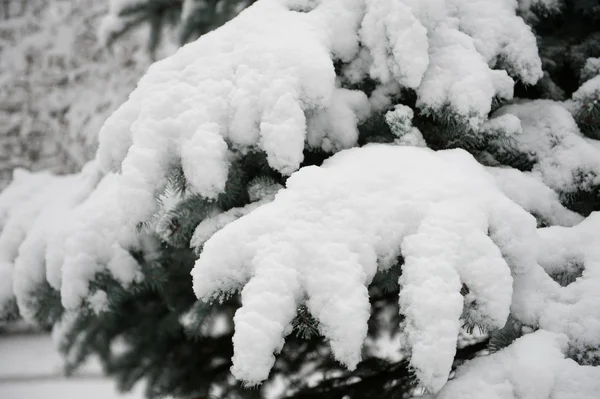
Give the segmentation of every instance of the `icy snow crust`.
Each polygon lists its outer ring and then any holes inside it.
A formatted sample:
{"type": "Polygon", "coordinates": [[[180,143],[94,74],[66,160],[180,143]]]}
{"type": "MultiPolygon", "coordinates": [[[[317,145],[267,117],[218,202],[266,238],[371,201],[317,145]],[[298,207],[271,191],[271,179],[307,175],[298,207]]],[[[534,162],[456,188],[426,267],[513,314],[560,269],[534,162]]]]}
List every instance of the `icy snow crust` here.
{"type": "MultiPolygon", "coordinates": [[[[12,185],[0,195],[0,313],[16,298],[22,316],[32,319],[39,307],[33,296],[44,283],[61,292],[62,306],[71,311],[86,305],[102,313],[109,298],[104,291],[90,292],[90,282],[99,274],[108,273],[125,287],[144,278],[129,250],[153,251],[153,240],[136,234],[132,226],[164,212],[156,198],[164,195],[169,169],[181,165],[192,192],[213,199],[224,190],[231,162],[250,149],[265,151],[270,166],[291,178],[271,203],[276,187],[257,187],[255,203],[208,217],[197,227],[191,244],[202,251],[192,275],[197,296],[210,301],[240,289],[243,305],[235,317],[233,373],[251,385],[267,378],[299,304],[305,303],[316,318],[337,359],[352,369],[359,360],[370,311],[367,287],[377,270],[386,270],[402,255],[404,262],[399,301],[404,320],[402,343],[412,354],[411,363],[423,385],[443,398],[471,398],[466,387],[477,385],[492,398],[543,398],[542,392],[560,399],[597,391],[597,368],[577,366],[566,358],[600,345],[599,287],[600,216],[596,213],[585,219],[561,206],[558,194],[599,184],[599,143],[583,138],[567,109],[548,101],[519,102],[502,108],[487,120],[494,97],[511,99],[514,78],[533,84],[542,74],[533,33],[515,13],[518,3],[511,0],[261,0],[230,22],[151,67],[129,99],[103,125],[97,157],[80,174],[65,176],[17,171],[12,185]],[[531,156],[535,167],[529,174],[506,168],[482,168],[471,156],[460,150],[439,152],[411,147],[427,144],[412,123],[413,110],[399,105],[386,115],[402,147],[377,145],[347,150],[357,144],[357,124],[375,111],[381,111],[402,88],[415,89],[420,110],[437,114],[450,112],[482,134],[511,136],[518,150],[531,156]],[[487,328],[501,328],[509,315],[538,331],[519,340],[502,352],[467,363],[444,389],[454,356],[461,315],[487,328]],[[343,89],[335,73],[333,59],[345,62],[342,77],[356,83],[369,76],[379,84],[369,99],[363,92],[343,89]],[[306,146],[338,153],[322,166],[299,169],[306,146]],[[529,363],[553,365],[537,381],[553,391],[529,391],[525,371],[529,363]],[[564,288],[549,276],[583,267],[583,274],[564,288]],[[554,226],[538,230],[532,213],[554,226]],[[463,283],[469,287],[469,301],[459,295],[463,283]]],[[[597,94],[598,78],[589,80],[573,97],[576,102],[597,94]]],[[[522,11],[534,4],[553,5],[553,0],[519,1],[522,11]]]]}

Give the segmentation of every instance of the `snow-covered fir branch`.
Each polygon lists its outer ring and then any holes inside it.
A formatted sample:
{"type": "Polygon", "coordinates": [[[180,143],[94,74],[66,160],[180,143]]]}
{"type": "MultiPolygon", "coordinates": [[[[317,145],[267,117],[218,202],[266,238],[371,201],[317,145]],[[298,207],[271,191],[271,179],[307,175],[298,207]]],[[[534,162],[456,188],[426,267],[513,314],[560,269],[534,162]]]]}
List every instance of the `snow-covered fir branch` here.
{"type": "Polygon", "coordinates": [[[183,396],[216,391],[251,395],[242,386],[287,384],[287,394],[297,393],[297,376],[328,369],[319,388],[332,395],[335,375],[350,375],[344,386],[367,377],[366,365],[375,357],[376,369],[397,372],[398,378],[380,386],[381,392],[416,393],[417,388],[440,399],[487,398],[594,398],[600,388],[600,268],[600,175],[598,50],[590,38],[599,33],[592,23],[573,30],[586,39],[571,48],[572,63],[553,63],[561,43],[555,36],[550,47],[537,27],[547,17],[596,22],[600,10],[558,1],[468,0],[259,0],[222,26],[150,66],[129,97],[100,127],[97,155],[78,173],[62,176],[16,170],[13,182],[0,196],[0,313],[39,322],[60,324],[69,353],[77,359],[96,350],[127,386],[145,374],[132,365],[177,364],[183,357],[205,373],[196,385],[167,370],[149,372],[150,396],[178,392],[183,396]],[[382,336],[398,341],[399,357],[377,358],[373,341],[382,336]],[[457,340],[476,327],[490,337],[486,353],[484,339],[459,349],[457,340]],[[109,346],[117,337],[127,341],[125,352],[116,355],[109,346]],[[304,338],[291,334],[298,325],[317,331],[304,338]],[[373,285],[387,277],[396,279],[387,291],[373,285]],[[186,351],[184,344],[195,345],[199,358],[186,351]],[[373,327],[374,317],[387,320],[384,327],[373,327]]]}

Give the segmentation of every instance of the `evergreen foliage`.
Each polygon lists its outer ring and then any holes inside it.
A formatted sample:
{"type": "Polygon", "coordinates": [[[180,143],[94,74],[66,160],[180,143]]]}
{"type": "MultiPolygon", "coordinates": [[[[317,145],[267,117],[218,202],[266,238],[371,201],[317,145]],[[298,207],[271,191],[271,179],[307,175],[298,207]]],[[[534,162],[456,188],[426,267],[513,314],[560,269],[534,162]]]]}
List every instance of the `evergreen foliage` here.
{"type": "MultiPolygon", "coordinates": [[[[231,374],[234,334],[242,305],[249,295],[241,286],[251,279],[241,267],[218,282],[221,286],[197,300],[189,275],[216,231],[233,231],[228,225],[285,196],[276,194],[290,182],[301,185],[294,170],[302,168],[305,175],[315,170],[340,149],[378,144],[426,147],[436,150],[463,149],[484,166],[502,173],[508,166],[541,185],[555,197],[544,198],[529,185],[516,195],[504,194],[537,219],[540,229],[563,224],[557,229],[575,229],[586,216],[589,222],[600,209],[600,164],[563,164],[562,150],[576,158],[583,145],[600,149],[600,63],[600,3],[592,0],[564,1],[521,1],[519,12],[535,33],[544,75],[534,83],[501,55],[488,62],[516,80],[515,100],[496,91],[483,117],[477,108],[462,112],[452,101],[426,105],[418,88],[381,75],[359,75],[356,64],[367,63],[370,57],[347,59],[334,52],[336,93],[350,105],[340,111],[332,106],[322,113],[300,97],[309,132],[303,140],[302,160],[290,171],[286,164],[292,157],[269,148],[268,137],[246,146],[235,141],[235,132],[225,139],[216,133],[200,145],[192,139],[175,144],[166,140],[145,147],[140,134],[123,146],[109,140],[123,131],[120,118],[134,118],[127,104],[104,125],[98,158],[106,175],[110,156],[113,168],[129,179],[118,193],[126,214],[121,224],[108,226],[113,230],[135,231],[126,221],[138,227],[139,242],[116,234],[108,246],[125,250],[137,266],[135,277],[122,277],[109,265],[118,264],[117,255],[101,253],[77,258],[65,244],[61,257],[74,263],[62,265],[62,286],[45,279],[55,270],[45,247],[33,267],[43,276],[30,297],[17,292],[0,305],[0,314],[6,319],[15,318],[15,302],[33,321],[60,331],[60,349],[67,359],[67,373],[73,372],[89,355],[98,355],[107,374],[115,378],[124,392],[144,380],[147,398],[170,397],[192,399],[213,396],[223,398],[262,398],[274,392],[281,398],[411,398],[429,386],[420,379],[423,371],[411,363],[412,351],[403,334],[414,320],[399,312],[398,297],[410,277],[403,275],[407,260],[401,252],[382,260],[367,287],[370,315],[360,363],[351,371],[336,361],[329,332],[318,315],[312,313],[310,297],[300,298],[282,348],[278,349],[267,382],[255,387],[257,381],[240,382],[231,374]],[[220,163],[210,158],[222,148],[213,143],[224,142],[227,175],[222,190],[200,185],[190,169],[218,176],[220,163]],[[85,279],[79,307],[73,307],[64,297],[72,292],[64,272],[97,263],[85,279]],[[206,164],[194,164],[184,157],[161,158],[161,150],[183,153],[194,146],[215,148],[206,164]],[[343,115],[357,127],[355,141],[347,145],[327,123],[343,115]],[[573,122],[557,133],[542,117],[559,115],[552,107],[559,107],[573,122]],[[146,182],[154,207],[149,218],[138,220],[144,209],[146,182]],[[522,139],[539,127],[526,118],[539,112],[542,136],[522,139]],[[360,115],[362,96],[371,100],[371,113],[360,115]],[[557,164],[566,182],[556,183],[550,169],[557,164]],[[148,161],[138,171],[125,155],[148,161]],[[556,202],[536,209],[536,200],[556,202]],[[567,223],[554,222],[562,216],[567,223]],[[385,347],[386,339],[396,345],[385,347]]],[[[183,1],[141,0],[119,3],[114,10],[119,21],[109,33],[111,43],[142,22],[150,25],[149,50],[155,51],[167,25],[177,26],[180,43],[188,42],[223,24],[254,1],[200,0],[183,1]]],[[[495,325],[479,308],[484,305],[474,282],[460,286],[462,334],[482,336],[457,346],[452,363],[451,383],[462,381],[454,373],[475,358],[499,356],[525,336],[542,329],[538,320],[528,324],[512,311],[505,324],[495,325]]],[[[0,262],[17,273],[27,269],[16,254],[8,255],[10,228],[35,232],[37,208],[27,220],[11,223],[9,214],[22,189],[16,182],[0,196],[0,262]]],[[[586,259],[574,259],[576,237],[557,258],[538,262],[560,287],[574,287],[586,274],[586,259]]],[[[568,356],[582,366],[599,366],[599,346],[568,346],[568,356]]],[[[245,132],[270,124],[284,131],[295,116],[292,111],[283,118],[257,121],[243,114],[245,132]]],[[[230,242],[221,255],[230,260],[249,252],[247,241],[230,242]]],[[[324,1],[291,1],[284,2],[308,15],[324,1]]],[[[86,237],[85,206],[93,200],[93,194],[75,204],[82,207],[80,236],[86,237]]],[[[168,136],[173,129],[192,129],[187,125],[160,125],[151,125],[168,136]]],[[[141,112],[160,113],[162,104],[147,103],[141,112]]],[[[510,254],[502,253],[509,267],[519,269],[510,254]]],[[[489,227],[485,237],[504,234],[489,227]]],[[[90,242],[106,235],[104,230],[98,235],[88,234],[90,242]]],[[[442,388],[438,398],[450,398],[449,393],[442,388]]],[[[193,125],[209,135],[211,127],[193,125]]],[[[285,109],[295,109],[294,101],[283,104],[285,109]]],[[[139,91],[130,101],[152,92],[139,91]]]]}

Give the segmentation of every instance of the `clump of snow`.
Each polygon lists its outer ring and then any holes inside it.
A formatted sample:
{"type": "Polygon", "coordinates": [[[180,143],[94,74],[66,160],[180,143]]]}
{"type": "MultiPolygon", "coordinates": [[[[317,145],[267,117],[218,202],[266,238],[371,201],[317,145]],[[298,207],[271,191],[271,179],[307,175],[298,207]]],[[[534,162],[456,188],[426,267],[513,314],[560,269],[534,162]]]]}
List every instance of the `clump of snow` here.
{"type": "Polygon", "coordinates": [[[523,130],[521,125],[521,121],[515,116],[511,114],[505,114],[491,118],[483,124],[482,129],[485,133],[493,137],[513,138],[516,135],[521,134],[523,130]]]}
{"type": "Polygon", "coordinates": [[[586,81],[600,75],[600,58],[588,58],[581,72],[581,80],[586,81]]]}
{"type": "Polygon", "coordinates": [[[389,111],[385,114],[385,120],[391,131],[397,138],[394,142],[399,145],[408,145],[413,146],[426,147],[426,143],[420,131],[412,125],[412,120],[414,116],[414,112],[410,107],[403,105],[396,105],[393,110],[389,111]]]}
{"type": "Polygon", "coordinates": [[[118,192],[118,180],[115,175],[109,174],[101,181],[92,194],[69,215],[72,220],[68,236],[65,241],[64,259],[60,268],[61,282],[60,288],[62,305],[67,309],[77,309],[89,294],[89,284],[97,274],[104,271],[108,272],[119,282],[126,287],[132,283],[141,281],[143,277],[139,264],[128,251],[142,248],[146,243],[143,236],[133,234],[130,229],[122,225],[119,211],[118,192]]]}
{"type": "Polygon", "coordinates": [[[35,208],[32,203],[34,198],[39,198],[40,192],[39,187],[45,183],[48,179],[52,179],[52,175],[46,172],[30,173],[22,169],[14,169],[12,183],[2,193],[0,197],[0,226],[2,230],[0,237],[0,314],[4,313],[8,304],[14,296],[12,285],[12,277],[14,261],[18,254],[18,249],[39,211],[39,199],[35,208]]]}
{"type": "Polygon", "coordinates": [[[569,348],[576,353],[583,353],[600,346],[600,314],[597,309],[600,299],[598,288],[600,281],[600,212],[594,212],[582,222],[572,228],[556,226],[540,229],[541,242],[538,259],[542,267],[550,274],[556,274],[561,272],[575,274],[579,272],[577,265],[583,266],[583,274],[570,284],[560,289],[558,295],[553,298],[552,303],[540,316],[539,322],[540,328],[555,332],[562,333],[569,337],[569,348]]]}
{"type": "Polygon", "coordinates": [[[360,32],[362,41],[371,54],[372,62],[367,64],[370,75],[384,84],[393,81],[401,86],[415,89],[418,96],[418,106],[424,110],[435,113],[449,109],[476,127],[486,120],[494,97],[510,99],[513,94],[513,81],[506,73],[527,83],[532,84],[542,77],[541,61],[537,53],[536,40],[529,27],[515,14],[517,5],[513,2],[489,0],[482,1],[460,0],[450,1],[426,0],[380,1],[366,1],[366,9],[360,32]],[[492,70],[497,65],[507,70],[492,70]]]}
{"type": "Polygon", "coordinates": [[[193,235],[190,242],[190,247],[195,248],[197,253],[201,252],[204,244],[212,235],[230,223],[251,212],[264,204],[271,202],[278,191],[283,188],[279,183],[265,179],[255,179],[255,181],[250,182],[248,190],[250,199],[252,203],[242,207],[233,208],[225,212],[222,212],[215,215],[210,215],[200,222],[194,231],[193,235]]]}
{"type": "Polygon", "coordinates": [[[477,397],[489,399],[536,398],[570,399],[583,398],[591,398],[600,388],[600,367],[581,366],[571,359],[564,358],[567,348],[567,340],[564,335],[542,331],[537,331],[521,338],[505,349],[491,355],[474,359],[458,369],[454,380],[450,381],[435,398],[440,399],[459,399],[477,397]]]}
{"type": "Polygon", "coordinates": [[[588,80],[578,88],[578,90],[573,94],[572,99],[575,101],[587,106],[597,105],[600,100],[600,74],[588,80]]]}
{"type": "Polygon", "coordinates": [[[259,201],[265,199],[271,199],[283,186],[271,179],[266,179],[258,178],[251,181],[248,185],[248,192],[249,198],[251,202],[259,201]]]}
{"type": "Polygon", "coordinates": [[[510,75],[521,80],[527,84],[534,84],[542,77],[541,60],[538,55],[536,39],[528,25],[519,17],[515,16],[516,8],[515,1],[481,0],[464,0],[458,1],[449,1],[449,7],[457,18],[461,30],[473,38],[473,43],[486,62],[491,65],[497,63],[499,67],[506,69],[510,75]]]}
{"type": "MultiPolygon", "coordinates": [[[[533,168],[533,175],[549,187],[558,192],[573,192],[579,189],[588,190],[600,184],[600,151],[585,140],[570,112],[558,103],[548,100],[536,100],[534,101],[525,101],[505,106],[494,113],[493,118],[504,117],[510,114],[518,118],[522,129],[521,134],[512,135],[511,148],[516,149],[524,156],[528,156],[535,164],[533,168]]],[[[576,94],[587,92],[593,81],[593,79],[582,86],[576,94]]],[[[500,148],[504,145],[499,143],[500,148]]]]}
{"type": "Polygon", "coordinates": [[[495,179],[501,190],[513,201],[529,212],[544,219],[549,225],[572,226],[581,222],[584,218],[580,215],[567,209],[561,204],[557,193],[535,178],[531,172],[524,172],[511,168],[501,168],[491,167],[486,169],[495,179]]]}
{"type": "MultiPolygon", "coordinates": [[[[47,282],[53,289],[61,291],[61,302],[66,309],[78,308],[86,299],[89,293],[89,284],[98,273],[106,271],[124,286],[141,280],[142,276],[138,263],[128,251],[142,248],[150,251],[153,245],[144,235],[136,235],[121,222],[117,193],[117,180],[115,175],[109,174],[98,183],[100,176],[95,163],[89,163],[80,174],[57,176],[44,172],[28,174],[19,171],[17,178],[3,194],[0,209],[8,209],[0,238],[0,263],[3,276],[0,305],[4,308],[14,295],[17,301],[21,315],[28,320],[33,320],[39,304],[29,299],[47,282]]],[[[88,302],[96,309],[99,302],[96,298],[88,302]]]]}
{"type": "MultiPolygon", "coordinates": [[[[327,25],[322,22],[327,10],[313,14],[291,13],[278,1],[269,0],[257,3],[229,24],[180,49],[175,55],[153,65],[126,103],[112,115],[101,130],[98,157],[106,170],[116,168],[122,160],[121,182],[124,213],[129,220],[136,222],[147,220],[158,209],[154,197],[165,189],[167,170],[175,163],[180,162],[193,191],[212,199],[224,189],[230,159],[237,148],[254,146],[265,151],[270,165],[284,174],[290,174],[299,167],[306,138],[307,111],[316,112],[331,147],[346,148],[355,144],[357,137],[346,138],[347,129],[337,128],[349,126],[347,115],[356,115],[354,126],[369,105],[363,93],[351,94],[335,87],[335,74],[330,54],[334,49],[341,53],[348,50],[331,44],[327,25]],[[340,97],[349,101],[332,101],[340,97]]],[[[324,143],[311,142],[318,146],[324,143]]]]}
{"type": "Polygon", "coordinates": [[[0,294],[0,308],[5,307],[6,302],[15,294],[22,315],[26,318],[30,315],[27,308],[28,299],[46,278],[45,264],[44,259],[48,250],[46,241],[53,240],[52,230],[61,228],[64,222],[61,218],[65,210],[75,206],[86,198],[94,187],[99,177],[94,164],[90,164],[79,174],[59,176],[46,172],[31,173],[19,171],[15,174],[15,179],[3,194],[0,209],[6,212],[0,236],[0,269],[4,277],[0,294]]]}
{"type": "MultiPolygon", "coordinates": [[[[384,99],[369,101],[364,92],[340,88],[334,69],[334,59],[348,63],[347,75],[364,76],[369,73],[381,86],[374,96],[385,97],[383,86],[388,88],[388,95],[405,87],[416,89],[419,106],[426,112],[453,112],[477,128],[486,120],[494,97],[512,98],[513,82],[505,70],[491,70],[499,59],[512,76],[533,84],[542,74],[533,34],[516,14],[516,5],[505,1],[479,1],[475,7],[468,1],[399,1],[333,0],[323,2],[263,0],[245,10],[231,22],[181,49],[174,55],[153,65],[125,104],[110,117],[101,130],[98,158],[104,171],[120,169],[121,200],[125,218],[132,224],[149,220],[160,208],[155,199],[165,191],[168,170],[180,163],[192,190],[208,198],[214,198],[224,190],[230,162],[249,147],[264,151],[271,167],[286,175],[293,173],[302,163],[304,146],[320,148],[328,152],[339,151],[356,145],[358,138],[357,125],[369,115],[372,106],[384,99]]],[[[422,136],[414,130],[398,144],[423,145],[422,136]]]]}
{"type": "Polygon", "coordinates": [[[230,223],[249,213],[264,204],[270,202],[273,198],[267,198],[263,200],[260,200],[240,208],[234,208],[216,215],[204,219],[196,228],[191,239],[190,244],[191,248],[196,248],[196,252],[200,253],[205,242],[215,233],[230,223]]]}
{"type": "Polygon", "coordinates": [[[452,112],[466,119],[472,128],[477,128],[487,119],[487,115],[491,110],[492,100],[495,96],[506,99],[512,98],[514,83],[504,70],[491,70],[482,56],[477,50],[472,38],[466,34],[456,29],[447,27],[441,27],[432,32],[430,47],[431,66],[426,73],[423,82],[417,91],[418,95],[417,106],[433,114],[444,112],[446,107],[452,112]]]}
{"type": "MultiPolygon", "coordinates": [[[[338,153],[319,167],[303,168],[288,180],[286,189],[279,192],[274,201],[225,226],[208,240],[192,272],[196,296],[204,300],[219,298],[231,291],[241,290],[242,306],[235,315],[233,374],[249,383],[258,383],[266,378],[274,361],[273,354],[281,349],[298,305],[305,300],[310,311],[319,321],[324,336],[329,340],[336,358],[352,370],[360,359],[360,348],[366,336],[369,309],[367,287],[377,270],[386,270],[401,252],[405,260],[401,281],[400,308],[405,317],[404,340],[412,352],[411,363],[423,384],[437,392],[445,383],[452,364],[463,306],[461,287],[465,283],[478,301],[471,318],[490,328],[503,326],[508,315],[513,291],[511,270],[502,256],[517,258],[522,245],[535,244],[535,223],[530,215],[505,197],[482,167],[467,152],[456,150],[436,153],[427,149],[374,145],[338,153]],[[495,231],[489,238],[488,229],[495,231]]],[[[525,257],[514,274],[528,275],[529,269],[537,267],[534,256],[525,257]]]]}
{"type": "Polygon", "coordinates": [[[364,43],[370,51],[373,61],[370,67],[370,75],[383,83],[387,83],[393,79],[404,87],[418,88],[429,63],[427,29],[413,14],[411,8],[402,1],[386,0],[366,0],[366,14],[362,24],[361,37],[364,43]]]}
{"type": "MultiPolygon", "coordinates": [[[[220,213],[216,207],[196,228],[191,244],[202,251],[192,273],[195,294],[205,302],[241,289],[242,306],[235,315],[233,374],[251,385],[265,380],[289,332],[298,306],[305,304],[317,320],[337,359],[351,369],[359,363],[370,311],[367,287],[377,271],[386,271],[402,254],[404,261],[399,302],[404,321],[400,343],[411,352],[411,364],[422,384],[433,393],[440,390],[449,377],[463,316],[487,329],[502,328],[510,314],[522,323],[544,330],[529,334],[514,345],[533,340],[532,349],[547,350],[549,362],[599,346],[600,323],[594,313],[598,298],[599,223],[597,213],[584,220],[560,205],[557,194],[600,184],[598,146],[582,137],[568,110],[550,101],[519,102],[502,108],[488,121],[493,98],[512,98],[514,78],[532,84],[542,75],[533,34],[515,13],[517,2],[496,0],[328,0],[261,0],[223,27],[180,49],[175,55],[153,65],[126,102],[103,124],[96,161],[79,175],[60,177],[49,174],[16,173],[15,182],[0,197],[0,279],[0,309],[15,297],[25,318],[34,317],[28,300],[45,278],[59,293],[68,313],[87,303],[97,313],[107,308],[107,292],[90,292],[90,282],[99,274],[108,273],[125,287],[144,278],[130,250],[153,254],[155,241],[135,233],[131,225],[157,218],[179,199],[165,192],[172,167],[181,167],[192,194],[214,199],[224,190],[231,164],[250,150],[265,152],[270,167],[290,177],[284,190],[275,185],[249,185],[252,204],[220,213]],[[452,113],[489,136],[510,137],[518,150],[531,156],[535,164],[532,173],[482,167],[463,150],[437,152],[408,146],[425,145],[422,135],[412,124],[413,110],[398,105],[385,116],[399,146],[373,145],[348,151],[358,142],[358,126],[373,110],[382,111],[403,88],[415,89],[420,110],[430,114],[452,113]],[[369,99],[363,91],[343,89],[333,67],[336,60],[345,63],[343,77],[355,83],[370,75],[378,84],[369,99]],[[338,153],[319,167],[300,168],[306,146],[338,153]],[[549,275],[577,272],[576,264],[585,267],[582,275],[563,288],[549,275]],[[562,226],[538,230],[530,212],[562,226]],[[469,289],[469,307],[460,293],[464,285],[469,289]]],[[[487,377],[481,377],[482,393],[530,392],[508,364],[524,364],[511,347],[487,360],[503,379],[490,388],[487,377]]],[[[597,95],[597,78],[587,81],[574,96],[574,102],[597,95]]],[[[460,382],[479,372],[477,365],[464,367],[448,392],[462,392],[460,382]]],[[[553,370],[535,377],[540,384],[563,376],[553,370]]],[[[213,326],[218,333],[230,328],[220,318],[213,326]]],[[[574,380],[589,372],[578,368],[574,380]]]]}
{"type": "Polygon", "coordinates": [[[91,295],[87,299],[90,306],[94,313],[99,314],[107,310],[109,305],[107,293],[102,290],[97,290],[91,295]]]}

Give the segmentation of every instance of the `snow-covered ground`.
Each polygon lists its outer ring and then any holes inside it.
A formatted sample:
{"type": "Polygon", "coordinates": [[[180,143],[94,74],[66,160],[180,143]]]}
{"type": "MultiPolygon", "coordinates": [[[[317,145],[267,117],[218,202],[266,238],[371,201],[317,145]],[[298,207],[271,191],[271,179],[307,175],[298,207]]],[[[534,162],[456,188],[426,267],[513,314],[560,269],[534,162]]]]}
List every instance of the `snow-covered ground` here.
{"type": "Polygon", "coordinates": [[[143,387],[139,386],[133,392],[126,394],[120,394],[116,389],[114,382],[102,376],[100,365],[96,362],[92,361],[87,364],[75,375],[66,379],[62,373],[62,361],[53,344],[49,335],[45,334],[26,334],[22,335],[0,335],[0,399],[44,399],[51,398],[74,399],[114,399],[118,398],[129,399],[138,399],[143,398],[143,387]]]}

